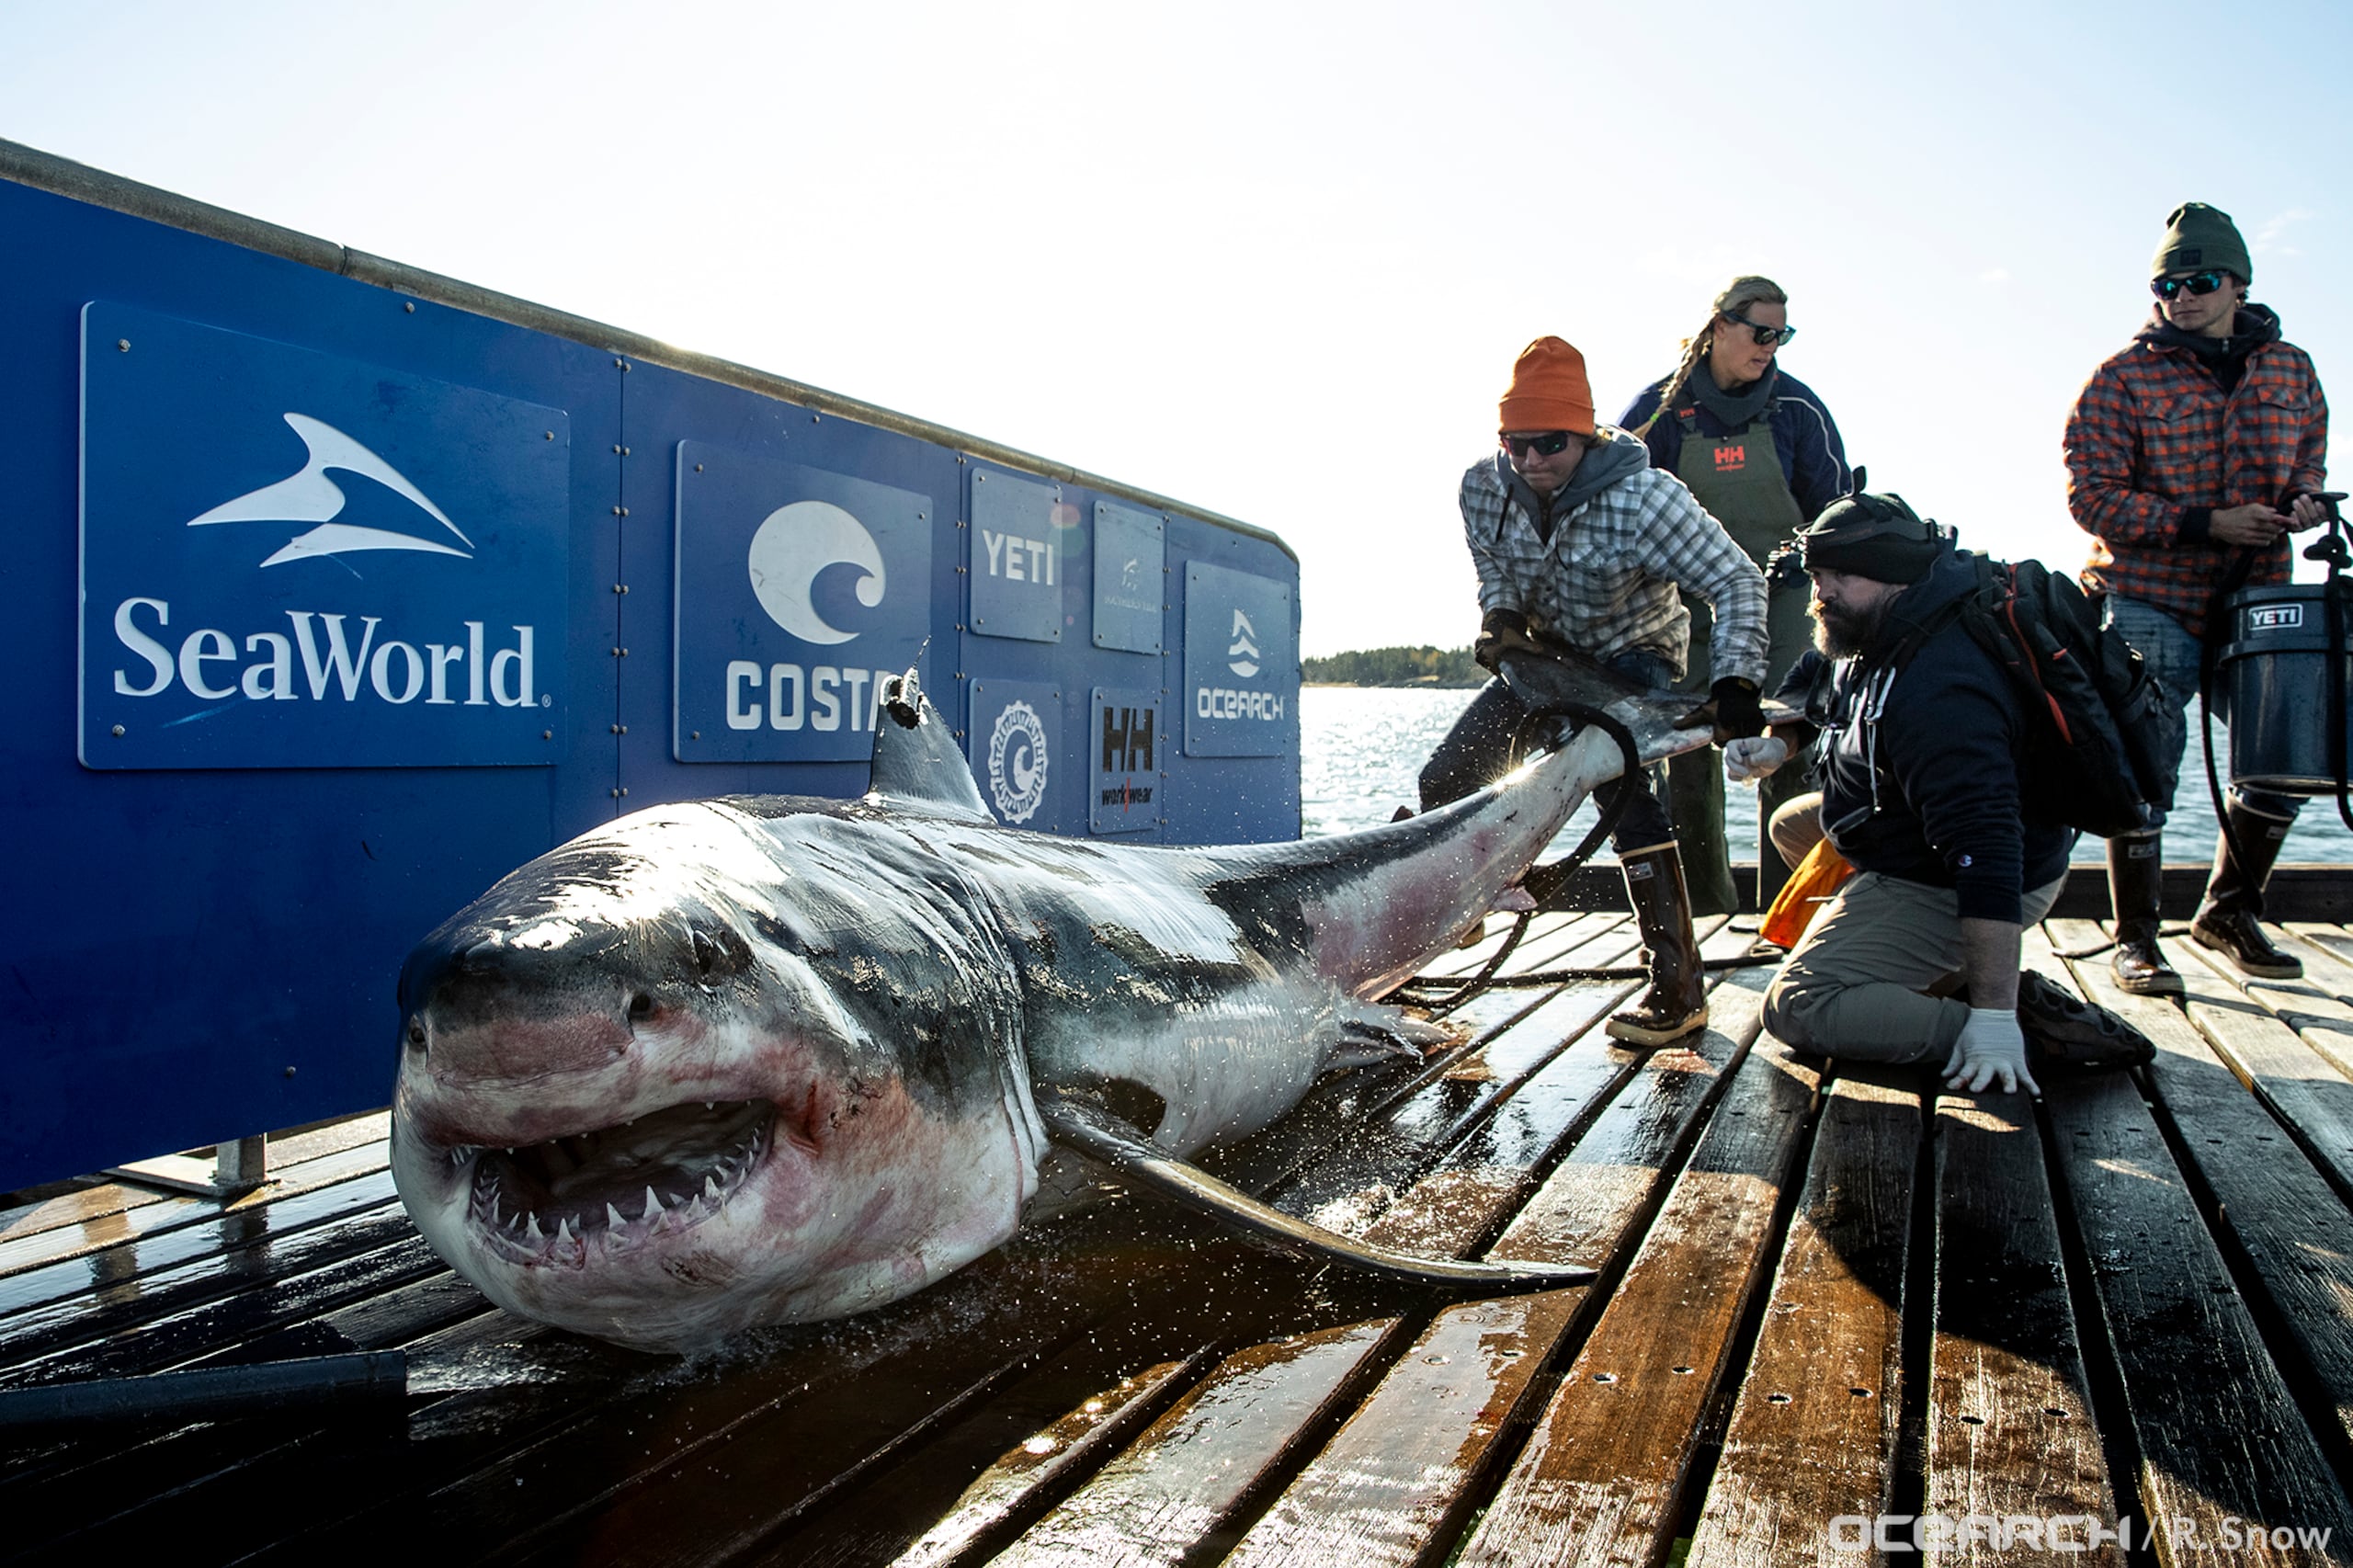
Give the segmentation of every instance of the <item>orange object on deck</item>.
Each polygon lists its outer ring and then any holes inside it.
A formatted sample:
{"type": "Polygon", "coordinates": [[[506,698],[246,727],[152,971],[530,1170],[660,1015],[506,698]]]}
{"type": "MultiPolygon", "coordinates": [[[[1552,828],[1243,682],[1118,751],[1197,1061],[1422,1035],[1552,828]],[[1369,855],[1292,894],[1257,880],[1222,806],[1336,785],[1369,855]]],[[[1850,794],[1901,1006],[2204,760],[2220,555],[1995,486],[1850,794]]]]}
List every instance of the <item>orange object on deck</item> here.
{"type": "Polygon", "coordinates": [[[1760,936],[1782,948],[1793,948],[1804,935],[1817,911],[1852,874],[1855,868],[1838,853],[1826,837],[1817,842],[1792,871],[1760,924],[1760,936]]]}

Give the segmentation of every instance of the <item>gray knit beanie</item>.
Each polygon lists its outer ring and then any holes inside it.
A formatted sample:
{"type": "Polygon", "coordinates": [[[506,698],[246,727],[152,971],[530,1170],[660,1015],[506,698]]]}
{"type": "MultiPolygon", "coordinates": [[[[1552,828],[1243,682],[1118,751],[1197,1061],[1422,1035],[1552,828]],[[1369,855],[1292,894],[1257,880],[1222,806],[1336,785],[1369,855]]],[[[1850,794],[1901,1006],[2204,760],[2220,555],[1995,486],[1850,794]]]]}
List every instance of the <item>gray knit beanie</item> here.
{"type": "Polygon", "coordinates": [[[2152,279],[2208,269],[2226,270],[2244,281],[2252,282],[2251,262],[2245,243],[2229,215],[2208,204],[2189,201],[2177,208],[2168,217],[2168,229],[2152,262],[2152,279]]]}

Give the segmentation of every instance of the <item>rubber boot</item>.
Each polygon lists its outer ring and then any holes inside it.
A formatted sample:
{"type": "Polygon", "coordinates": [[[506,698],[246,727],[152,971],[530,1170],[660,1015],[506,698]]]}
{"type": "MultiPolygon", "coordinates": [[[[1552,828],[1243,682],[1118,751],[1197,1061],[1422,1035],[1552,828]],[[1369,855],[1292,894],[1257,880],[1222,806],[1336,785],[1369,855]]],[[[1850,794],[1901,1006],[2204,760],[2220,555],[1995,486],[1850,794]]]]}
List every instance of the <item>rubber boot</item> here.
{"type": "Polygon", "coordinates": [[[1739,901],[1731,862],[1731,850],[1724,818],[1724,777],[1721,753],[1711,746],[1678,754],[1667,760],[1668,812],[1686,873],[1687,892],[1695,915],[1730,915],[1738,911],[1739,901]]]}
{"type": "Polygon", "coordinates": [[[2134,994],[2180,994],[2185,990],[2181,977],[2166,961],[2158,945],[2163,873],[2160,833],[2153,832],[2112,838],[2107,841],[2108,869],[2117,937],[2110,967],[2120,989],[2134,994]]]}
{"type": "Polygon", "coordinates": [[[1669,841],[1619,855],[1649,970],[1649,987],[1631,1006],[1612,1016],[1605,1027],[1608,1036],[1637,1045],[1662,1045],[1702,1028],[1708,1019],[1704,972],[1677,845],[1669,841]]]}
{"type": "Polygon", "coordinates": [[[2279,854],[2290,823],[2249,809],[2234,798],[2226,801],[2226,819],[2230,831],[2218,844],[2216,860],[2200,908],[2191,926],[2190,934],[2201,946],[2222,953],[2243,972],[2262,978],[2299,979],[2303,971],[2301,960],[2277,948],[2261,929],[2262,890],[2279,854]],[[2234,838],[2245,852],[2245,862],[2238,861],[2231,851],[2234,838]]]}

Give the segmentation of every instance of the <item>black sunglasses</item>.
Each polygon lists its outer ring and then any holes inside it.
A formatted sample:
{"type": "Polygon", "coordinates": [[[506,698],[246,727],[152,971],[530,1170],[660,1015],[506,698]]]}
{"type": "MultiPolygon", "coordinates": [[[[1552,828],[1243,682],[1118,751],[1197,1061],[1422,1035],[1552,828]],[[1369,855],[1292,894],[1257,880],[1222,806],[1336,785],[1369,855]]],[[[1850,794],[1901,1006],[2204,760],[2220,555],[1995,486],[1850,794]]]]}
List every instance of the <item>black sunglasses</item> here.
{"type": "Polygon", "coordinates": [[[1735,312],[1723,312],[1724,319],[1749,329],[1757,346],[1778,346],[1786,344],[1793,338],[1797,329],[1792,326],[1775,327],[1756,323],[1735,312]]]}
{"type": "Polygon", "coordinates": [[[1572,432],[1555,431],[1529,437],[1501,436],[1500,440],[1514,459],[1524,459],[1531,449],[1537,454],[1549,457],[1558,455],[1565,450],[1575,437],[1572,432]]]}
{"type": "Polygon", "coordinates": [[[2170,301],[2185,290],[2195,298],[2210,295],[2223,286],[2229,275],[2222,271],[2210,269],[2184,278],[2163,278],[2153,280],[2150,287],[2154,295],[2160,301],[2170,301]]]}

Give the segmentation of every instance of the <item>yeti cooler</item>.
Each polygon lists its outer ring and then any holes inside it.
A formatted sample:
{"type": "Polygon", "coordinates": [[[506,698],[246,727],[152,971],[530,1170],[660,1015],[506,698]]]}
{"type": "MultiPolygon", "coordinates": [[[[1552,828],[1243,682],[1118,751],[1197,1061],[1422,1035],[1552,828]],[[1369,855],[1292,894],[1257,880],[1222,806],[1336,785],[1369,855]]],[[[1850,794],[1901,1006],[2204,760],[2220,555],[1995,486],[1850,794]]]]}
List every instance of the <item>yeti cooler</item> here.
{"type": "Polygon", "coordinates": [[[2235,785],[2292,796],[2335,795],[2338,788],[2338,766],[2330,720],[2332,701],[2343,714],[2353,679],[2343,647],[2346,636],[2353,633],[2353,602],[2345,606],[2334,684],[2331,679],[2329,617],[2325,585],[2291,584],[2246,588],[2228,600],[2223,646],[2214,671],[2215,710],[2228,721],[2230,777],[2235,785]]]}

